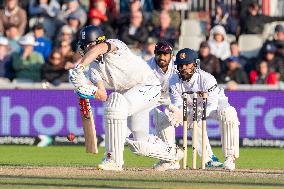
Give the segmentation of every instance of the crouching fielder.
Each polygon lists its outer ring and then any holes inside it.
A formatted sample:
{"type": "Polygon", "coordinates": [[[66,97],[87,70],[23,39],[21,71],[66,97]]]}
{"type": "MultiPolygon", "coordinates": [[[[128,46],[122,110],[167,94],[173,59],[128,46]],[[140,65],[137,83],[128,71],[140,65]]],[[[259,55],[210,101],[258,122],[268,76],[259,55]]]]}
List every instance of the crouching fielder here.
{"type": "MultiPolygon", "coordinates": [[[[154,71],[155,75],[159,78],[162,88],[161,94],[161,98],[159,102],[161,105],[165,105],[165,112],[169,112],[170,103],[169,90],[169,80],[173,75],[177,74],[177,70],[174,64],[173,48],[172,48],[171,44],[166,41],[159,41],[156,45],[154,50],[155,56],[148,61],[150,68],[154,71]]],[[[169,122],[168,115],[156,108],[153,109],[154,122],[157,136],[167,143],[171,148],[176,148],[175,139],[175,127],[169,122]]],[[[153,169],[161,171],[175,169],[179,169],[180,167],[179,161],[173,162],[162,160],[155,164],[154,163],[153,169]]],[[[210,147],[210,145],[208,142],[208,149],[207,147],[208,155],[206,161],[206,168],[217,167],[221,167],[223,164],[219,162],[217,157],[213,153],[210,147]]],[[[198,149],[199,153],[201,150],[201,145],[199,145],[200,149],[198,149]]],[[[201,128],[199,128],[200,132],[201,134],[201,128]]]]}
{"type": "MultiPolygon", "coordinates": [[[[235,108],[228,103],[228,98],[224,95],[224,90],[218,87],[216,80],[212,75],[204,71],[199,68],[199,62],[197,53],[190,49],[186,48],[179,51],[176,56],[175,65],[177,65],[178,73],[170,79],[169,86],[171,102],[176,108],[171,108],[169,115],[170,122],[175,125],[182,124],[182,93],[187,91],[196,92],[202,91],[208,93],[208,100],[206,113],[208,117],[219,121],[221,133],[222,147],[223,153],[225,157],[224,169],[235,170],[235,161],[239,156],[239,122],[235,108]]],[[[189,109],[192,110],[193,101],[191,96],[188,100],[189,109]]],[[[192,124],[192,119],[188,119],[189,124],[192,124]]],[[[201,139],[201,134],[198,134],[199,141],[201,139]]],[[[207,141],[206,149],[210,148],[207,141]]],[[[198,127],[201,127],[200,121],[198,121],[198,127]]],[[[199,120],[201,120],[201,116],[199,116],[199,120]]],[[[198,145],[202,144],[198,141],[198,145]]]]}
{"type": "Polygon", "coordinates": [[[175,161],[180,158],[176,150],[171,148],[157,137],[149,135],[149,127],[141,121],[142,114],[149,114],[149,109],[153,108],[157,105],[160,98],[161,85],[159,81],[147,64],[139,57],[133,54],[127,46],[122,42],[116,39],[110,39],[106,40],[104,35],[101,29],[95,26],[86,26],[81,30],[79,38],[79,46],[83,57],[81,61],[74,69],[70,71],[70,80],[73,84],[79,96],[86,98],[95,98],[103,101],[107,100],[105,112],[105,131],[106,149],[105,158],[102,163],[98,165],[98,169],[121,171],[124,163],[123,157],[124,145],[126,140],[127,128],[127,119],[130,115],[132,123],[129,127],[134,137],[133,141],[129,139],[127,141],[131,149],[135,154],[147,156],[169,161],[175,161]],[[114,88],[114,92],[107,96],[104,85],[114,88]],[[88,84],[84,71],[86,65],[89,65],[88,79],[93,83],[88,84]]]}

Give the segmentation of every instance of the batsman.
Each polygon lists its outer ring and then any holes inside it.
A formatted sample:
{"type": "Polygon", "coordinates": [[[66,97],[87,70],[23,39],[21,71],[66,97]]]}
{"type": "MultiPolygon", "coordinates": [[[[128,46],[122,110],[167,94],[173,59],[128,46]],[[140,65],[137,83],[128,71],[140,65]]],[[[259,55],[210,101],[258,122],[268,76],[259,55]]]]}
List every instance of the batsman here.
{"type": "Polygon", "coordinates": [[[90,25],[85,27],[80,31],[79,42],[79,48],[83,57],[81,61],[75,68],[70,71],[70,80],[75,87],[78,95],[83,98],[96,98],[97,100],[106,101],[105,116],[105,144],[106,148],[105,157],[102,163],[98,165],[98,169],[105,170],[119,171],[123,170],[124,160],[123,154],[125,142],[127,142],[132,152],[138,155],[148,156],[162,160],[173,161],[179,160],[184,156],[181,150],[169,148],[169,145],[157,137],[149,134],[148,120],[143,118],[149,114],[150,109],[156,107],[161,94],[161,86],[159,80],[144,60],[132,53],[125,43],[117,39],[106,39],[102,30],[98,27],[90,25]],[[127,126],[133,134],[133,139],[126,139],[127,135],[127,126]],[[107,95],[105,86],[111,87],[115,90],[109,95],[107,95]],[[85,72],[86,66],[90,66],[87,75],[85,72]],[[127,125],[128,118],[131,118],[131,124],[127,125]],[[87,83],[89,79],[92,83],[87,83]]]}
{"type": "MultiPolygon", "coordinates": [[[[172,125],[181,125],[183,121],[182,102],[182,94],[189,91],[197,93],[201,91],[208,93],[208,101],[206,109],[206,117],[217,120],[219,122],[221,133],[222,149],[225,159],[225,161],[223,165],[224,169],[233,170],[235,169],[235,162],[239,155],[239,125],[240,125],[235,108],[230,105],[223,89],[218,86],[215,77],[199,68],[199,61],[197,53],[194,50],[187,48],[179,50],[176,56],[175,65],[177,66],[178,74],[176,74],[169,80],[169,90],[171,102],[175,108],[170,108],[169,119],[172,125]]],[[[200,146],[201,142],[201,133],[200,133],[202,109],[197,109],[198,115],[198,154],[201,155],[201,150],[200,146]]],[[[193,121],[192,120],[193,99],[190,97],[187,102],[188,106],[188,119],[189,127],[192,128],[193,121]]],[[[207,157],[212,157],[213,153],[207,140],[206,151],[207,157]]],[[[197,107],[201,107],[201,101],[199,102],[197,107]]],[[[206,138],[208,141],[208,136],[206,138]]]]}

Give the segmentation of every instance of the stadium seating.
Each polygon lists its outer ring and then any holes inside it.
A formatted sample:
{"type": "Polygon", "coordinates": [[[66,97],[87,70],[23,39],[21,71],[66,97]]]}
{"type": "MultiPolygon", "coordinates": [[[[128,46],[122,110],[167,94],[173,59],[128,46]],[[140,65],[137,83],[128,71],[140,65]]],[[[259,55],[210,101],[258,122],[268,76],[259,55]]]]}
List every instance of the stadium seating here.
{"type": "Polygon", "coordinates": [[[190,48],[194,50],[199,50],[200,43],[206,39],[205,36],[180,36],[179,39],[179,49],[184,48],[190,48]]]}
{"type": "Polygon", "coordinates": [[[239,44],[241,54],[246,57],[249,58],[256,57],[259,51],[262,46],[263,42],[261,35],[251,34],[243,34],[239,36],[238,44],[239,44]]]}
{"type": "Polygon", "coordinates": [[[193,19],[185,19],[187,20],[183,20],[181,24],[181,35],[184,36],[199,36],[204,34],[205,32],[205,28],[206,24],[205,22],[193,19]]]}
{"type": "Polygon", "coordinates": [[[282,21],[277,21],[279,22],[274,22],[268,23],[264,25],[264,29],[262,33],[262,38],[265,39],[269,39],[269,40],[273,39],[274,31],[276,25],[280,24],[284,26],[284,22],[282,21]]]}

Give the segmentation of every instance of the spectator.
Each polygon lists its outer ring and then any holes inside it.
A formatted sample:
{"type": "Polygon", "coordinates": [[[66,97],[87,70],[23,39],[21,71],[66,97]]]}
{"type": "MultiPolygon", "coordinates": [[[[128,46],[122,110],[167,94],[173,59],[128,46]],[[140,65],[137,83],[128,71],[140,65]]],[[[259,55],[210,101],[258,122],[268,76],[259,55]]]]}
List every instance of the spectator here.
{"type": "Polygon", "coordinates": [[[244,17],[241,18],[241,34],[262,34],[264,26],[264,24],[275,21],[280,21],[284,20],[284,18],[282,17],[272,17],[260,14],[259,11],[259,5],[255,2],[251,3],[250,3],[248,7],[248,14],[244,17]]]}
{"type": "Polygon", "coordinates": [[[107,16],[103,14],[100,10],[96,9],[91,9],[88,16],[89,20],[89,25],[92,25],[100,27],[104,32],[104,33],[106,36],[106,38],[111,39],[116,38],[116,34],[114,30],[111,25],[107,22],[108,18],[107,16]]]}
{"type": "Polygon", "coordinates": [[[210,52],[210,48],[208,42],[205,41],[200,44],[199,54],[200,62],[200,68],[205,71],[210,73],[211,74],[216,78],[218,78],[220,73],[221,73],[221,69],[220,62],[217,57],[211,54],[210,52]]]}
{"type": "MultiPolygon", "coordinates": [[[[153,37],[157,38],[160,42],[160,40],[168,41],[174,48],[175,44],[175,43],[178,37],[178,33],[174,28],[170,26],[171,22],[171,19],[168,12],[166,11],[162,11],[159,16],[160,21],[161,25],[157,27],[154,27],[150,35],[153,37]]],[[[173,21],[176,22],[176,20],[173,21]]]]}
{"type": "Polygon", "coordinates": [[[63,41],[67,41],[71,43],[73,40],[75,35],[73,35],[73,33],[72,29],[69,25],[66,25],[62,26],[59,32],[57,37],[56,38],[54,45],[55,47],[59,47],[61,42],[63,41]]]}
{"type": "Polygon", "coordinates": [[[68,62],[72,64],[76,63],[79,58],[78,56],[74,56],[76,55],[74,51],[72,49],[71,43],[67,41],[61,41],[60,43],[59,50],[61,53],[63,57],[64,62],[67,63],[68,63],[68,62]]]}
{"type": "Polygon", "coordinates": [[[101,14],[105,15],[107,17],[106,22],[108,22],[109,25],[114,25],[114,19],[117,15],[117,13],[115,9],[109,9],[109,6],[112,6],[112,8],[115,8],[114,5],[115,7],[113,0],[92,0],[95,1],[92,5],[94,5],[90,7],[89,12],[89,14],[92,9],[96,9],[99,10],[101,14]],[[112,4],[113,2],[113,5],[110,4],[112,4]]]}
{"type": "Polygon", "coordinates": [[[72,13],[70,13],[67,18],[67,25],[69,25],[71,27],[72,31],[75,36],[73,37],[77,36],[77,33],[83,25],[82,24],[80,21],[81,14],[80,16],[78,13],[74,12],[72,13]]]}
{"type": "Polygon", "coordinates": [[[52,18],[56,16],[59,13],[60,9],[60,5],[57,0],[30,0],[29,5],[29,15],[32,17],[48,17],[52,18]]]}
{"type": "MultiPolygon", "coordinates": [[[[114,17],[118,15],[117,8],[116,9],[116,4],[115,0],[89,0],[89,8],[90,6],[89,13],[90,11],[90,10],[95,9],[99,9],[103,14],[107,15],[108,18],[110,18],[109,14],[111,14],[111,17],[114,17]],[[105,5],[98,5],[102,2],[101,1],[105,3],[105,5]],[[102,9],[101,7],[106,7],[104,8],[103,9],[106,11],[102,11],[102,9]]],[[[120,4],[122,3],[121,1],[120,4]]],[[[124,0],[123,2],[125,2],[124,0]]],[[[127,7],[127,4],[126,5],[127,7]]]]}
{"type": "Polygon", "coordinates": [[[223,61],[224,60],[230,56],[230,46],[228,41],[227,40],[226,33],[224,27],[220,25],[217,25],[213,27],[210,32],[210,35],[208,43],[210,48],[211,53],[223,61]]]}
{"type": "Polygon", "coordinates": [[[12,24],[16,26],[19,32],[20,36],[22,36],[25,32],[27,20],[27,15],[25,10],[18,6],[18,0],[5,0],[6,5],[5,6],[4,10],[0,10],[0,33],[4,34],[7,27],[8,26],[12,24]]]}
{"type": "Polygon", "coordinates": [[[42,23],[45,29],[46,33],[46,37],[52,40],[54,36],[56,31],[56,23],[54,19],[55,19],[60,10],[60,5],[57,0],[30,0],[28,9],[30,17],[29,22],[29,28],[33,28],[35,24],[40,23],[38,22],[42,23]]]}
{"type": "Polygon", "coordinates": [[[4,78],[12,80],[15,76],[14,70],[12,68],[11,63],[10,50],[9,46],[8,39],[4,37],[0,37],[0,79],[1,79],[0,81],[4,80],[2,79],[4,78]]]}
{"type": "Polygon", "coordinates": [[[239,63],[239,59],[237,57],[231,56],[230,57],[226,59],[227,66],[226,67],[227,69],[222,73],[221,74],[220,79],[220,83],[228,83],[232,81],[238,84],[249,84],[247,75],[244,70],[240,67],[239,63]]]}
{"type": "Polygon", "coordinates": [[[78,15],[80,15],[80,22],[81,26],[84,26],[86,23],[87,19],[87,15],[85,11],[80,5],[78,1],[79,0],[64,0],[64,5],[63,3],[62,9],[58,15],[58,19],[63,23],[61,24],[66,24],[68,16],[72,13],[78,15]]]}
{"type": "Polygon", "coordinates": [[[169,15],[172,21],[170,25],[176,30],[179,30],[181,22],[181,17],[179,12],[174,10],[172,10],[172,0],[161,0],[161,6],[160,10],[156,11],[153,11],[152,18],[152,23],[154,27],[158,27],[161,26],[161,21],[159,20],[159,16],[160,16],[162,12],[167,12],[169,15]]]}
{"type": "Polygon", "coordinates": [[[259,57],[260,56],[264,53],[265,49],[265,48],[268,44],[272,44],[273,45],[278,49],[282,48],[283,45],[284,47],[284,27],[281,25],[279,24],[275,26],[273,39],[271,40],[266,40],[263,45],[259,53],[259,57]]]}
{"type": "Polygon", "coordinates": [[[147,40],[148,34],[147,28],[143,25],[143,17],[142,12],[138,11],[139,12],[134,12],[131,14],[130,23],[128,26],[125,26],[120,29],[119,33],[120,39],[126,43],[126,44],[131,46],[135,48],[138,48],[145,44],[147,40]]]}
{"type": "Polygon", "coordinates": [[[153,5],[152,0],[146,0],[142,1],[138,0],[123,0],[125,1],[120,1],[120,11],[123,15],[124,14],[128,12],[131,12],[131,9],[129,5],[132,3],[136,3],[137,4],[133,6],[139,6],[139,10],[143,13],[146,13],[150,15],[153,9],[153,5]]]}
{"type": "Polygon", "coordinates": [[[155,46],[158,41],[156,38],[152,37],[148,37],[147,42],[145,46],[146,47],[142,49],[141,55],[144,60],[147,61],[151,58],[155,56],[154,55],[155,46]]]}
{"type": "Polygon", "coordinates": [[[279,43],[277,49],[276,57],[281,59],[284,60],[284,42],[283,44],[279,43]]]}
{"type": "Polygon", "coordinates": [[[41,73],[42,65],[44,64],[44,60],[41,54],[34,52],[35,38],[31,35],[26,35],[22,37],[21,37],[19,41],[19,43],[22,47],[23,48],[21,52],[19,53],[16,52],[12,54],[12,64],[16,74],[16,78],[18,79],[32,81],[38,82],[41,81],[41,73]]]}
{"type": "Polygon", "coordinates": [[[262,60],[263,60],[267,61],[269,70],[276,73],[278,81],[279,80],[284,81],[284,63],[282,59],[278,57],[276,57],[276,47],[272,44],[267,44],[267,46],[265,48],[264,53],[262,57],[259,58],[262,60]]]}
{"type": "Polygon", "coordinates": [[[121,26],[128,25],[129,25],[131,19],[131,15],[134,13],[138,12],[142,12],[143,16],[143,18],[147,23],[148,19],[147,16],[146,16],[141,7],[141,1],[139,0],[130,0],[129,2],[128,0],[129,10],[128,12],[121,12],[118,19],[116,19],[116,26],[115,26],[118,30],[121,26]]]}
{"type": "Polygon", "coordinates": [[[70,62],[64,63],[63,55],[61,53],[58,49],[54,49],[51,53],[46,64],[43,65],[42,74],[42,79],[43,81],[47,81],[51,83],[56,86],[62,83],[63,82],[68,82],[68,70],[74,67],[74,64],[70,62]]]}
{"type": "Polygon", "coordinates": [[[45,33],[44,26],[41,24],[36,24],[33,29],[35,38],[35,42],[34,51],[40,53],[44,58],[46,62],[50,53],[51,53],[52,47],[51,41],[46,38],[45,37],[45,33]]]}
{"type": "Polygon", "coordinates": [[[213,27],[216,25],[222,25],[225,29],[226,33],[229,34],[237,35],[237,23],[236,19],[232,17],[226,9],[225,5],[222,3],[217,3],[216,6],[215,11],[215,15],[211,17],[211,27],[213,27]]]}
{"type": "Polygon", "coordinates": [[[240,52],[239,46],[237,42],[238,41],[234,41],[230,43],[230,48],[231,56],[233,56],[238,57],[240,65],[244,70],[248,73],[254,68],[249,61],[249,59],[241,55],[240,52]]]}
{"type": "Polygon", "coordinates": [[[256,70],[252,70],[249,75],[249,79],[251,84],[268,84],[273,85],[278,83],[277,74],[275,72],[271,71],[268,69],[268,65],[267,61],[263,60],[256,66],[256,70]]]}
{"type": "Polygon", "coordinates": [[[5,34],[7,38],[9,41],[9,45],[11,49],[11,52],[20,52],[20,44],[19,46],[18,41],[20,37],[19,31],[17,26],[13,24],[9,24],[6,29],[5,34]]]}

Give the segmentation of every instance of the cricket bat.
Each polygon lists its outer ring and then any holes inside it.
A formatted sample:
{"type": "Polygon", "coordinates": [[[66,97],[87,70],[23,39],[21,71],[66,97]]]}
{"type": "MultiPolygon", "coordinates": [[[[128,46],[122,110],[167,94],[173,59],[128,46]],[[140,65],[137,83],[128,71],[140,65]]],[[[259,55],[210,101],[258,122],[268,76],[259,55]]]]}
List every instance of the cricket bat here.
{"type": "Polygon", "coordinates": [[[89,99],[80,98],[79,96],[79,101],[81,117],[82,121],[83,128],[85,140],[86,153],[92,153],[97,154],[98,152],[97,142],[96,131],[93,114],[92,111],[89,99]]]}

